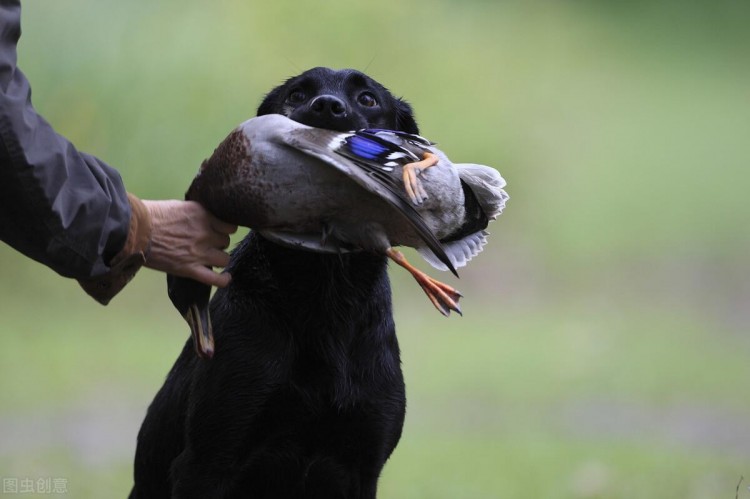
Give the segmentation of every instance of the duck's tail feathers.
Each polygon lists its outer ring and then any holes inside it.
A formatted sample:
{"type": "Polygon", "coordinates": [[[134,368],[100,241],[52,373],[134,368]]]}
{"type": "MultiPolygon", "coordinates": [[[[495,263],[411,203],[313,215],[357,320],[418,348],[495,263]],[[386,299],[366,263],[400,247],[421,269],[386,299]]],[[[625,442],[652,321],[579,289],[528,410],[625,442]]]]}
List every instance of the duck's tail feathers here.
{"type": "Polygon", "coordinates": [[[493,220],[501,214],[509,197],[504,189],[506,182],[497,170],[488,166],[468,163],[454,164],[457,170],[460,178],[472,189],[482,209],[489,220],[493,220]]]}
{"type": "MultiPolygon", "coordinates": [[[[481,252],[487,241],[488,231],[482,230],[457,240],[444,243],[442,244],[446,254],[456,269],[463,267],[474,257],[481,252]]],[[[434,267],[439,270],[445,271],[450,269],[434,255],[430,249],[424,246],[416,249],[424,259],[434,267]]]]}

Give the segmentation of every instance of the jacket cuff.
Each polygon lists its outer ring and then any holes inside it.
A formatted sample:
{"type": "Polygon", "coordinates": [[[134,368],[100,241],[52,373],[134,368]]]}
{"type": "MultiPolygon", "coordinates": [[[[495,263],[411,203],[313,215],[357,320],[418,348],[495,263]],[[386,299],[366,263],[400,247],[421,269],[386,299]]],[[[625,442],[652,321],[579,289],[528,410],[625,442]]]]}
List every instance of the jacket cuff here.
{"type": "Polygon", "coordinates": [[[150,215],[144,203],[134,195],[128,193],[131,210],[131,216],[127,239],[123,248],[110,262],[110,271],[102,276],[78,281],[84,290],[101,304],[105,305],[124,288],[146,261],[150,247],[152,227],[150,215]]]}

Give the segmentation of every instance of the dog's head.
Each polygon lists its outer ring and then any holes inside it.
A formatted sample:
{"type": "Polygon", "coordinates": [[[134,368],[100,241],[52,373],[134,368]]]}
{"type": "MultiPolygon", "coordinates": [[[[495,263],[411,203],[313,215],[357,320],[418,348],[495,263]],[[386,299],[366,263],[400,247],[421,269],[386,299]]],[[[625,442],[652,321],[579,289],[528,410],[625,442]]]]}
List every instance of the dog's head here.
{"type": "Polygon", "coordinates": [[[317,67],[291,78],[267,94],[257,111],[257,115],[282,114],[297,122],[310,126],[340,131],[347,131],[365,128],[381,128],[398,130],[415,134],[419,131],[410,105],[403,100],[392,95],[384,86],[361,72],[351,69],[337,70],[321,67],[317,67]]]}

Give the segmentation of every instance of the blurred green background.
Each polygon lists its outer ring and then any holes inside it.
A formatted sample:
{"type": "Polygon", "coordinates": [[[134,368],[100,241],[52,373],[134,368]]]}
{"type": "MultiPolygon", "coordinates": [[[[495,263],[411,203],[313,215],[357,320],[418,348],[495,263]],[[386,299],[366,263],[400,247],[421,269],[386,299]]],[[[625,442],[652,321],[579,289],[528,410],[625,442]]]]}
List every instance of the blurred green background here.
{"type": "MultiPolygon", "coordinates": [[[[405,271],[391,271],[409,400],[404,436],[382,475],[380,498],[733,498],[740,476],[750,477],[750,202],[750,2],[661,2],[323,1],[319,2],[72,0],[24,3],[19,63],[33,84],[35,106],[62,134],[119,169],[129,190],[145,198],[181,198],[201,162],[234,126],[252,115],[263,94],[285,78],[313,66],[354,67],[367,72],[413,104],[424,135],[438,142],[453,159],[495,165],[508,181],[511,200],[505,214],[491,226],[490,245],[453,283],[464,293],[464,317],[440,318],[405,271]]],[[[188,336],[187,327],[168,302],[163,276],[145,269],[107,308],[96,305],[76,285],[1,245],[0,250],[0,314],[0,476],[14,478],[65,478],[70,498],[125,497],[129,491],[136,434],[146,408],[188,336]]],[[[745,480],[738,496],[750,498],[745,480]]]]}

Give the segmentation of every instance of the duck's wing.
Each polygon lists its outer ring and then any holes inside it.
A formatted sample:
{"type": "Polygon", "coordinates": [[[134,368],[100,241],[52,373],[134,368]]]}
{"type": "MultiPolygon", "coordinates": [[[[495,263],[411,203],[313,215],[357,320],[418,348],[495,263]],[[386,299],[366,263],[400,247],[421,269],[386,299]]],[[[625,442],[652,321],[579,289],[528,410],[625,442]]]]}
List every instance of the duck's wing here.
{"type": "Polygon", "coordinates": [[[440,242],[419,213],[406,198],[403,184],[399,183],[400,175],[394,175],[394,169],[397,165],[421,160],[413,152],[381,137],[376,133],[360,132],[344,133],[312,128],[297,128],[278,136],[286,145],[320,160],[341,172],[365,189],[386,201],[404,216],[435,257],[447,268],[457,276],[455,268],[440,242]]]}

